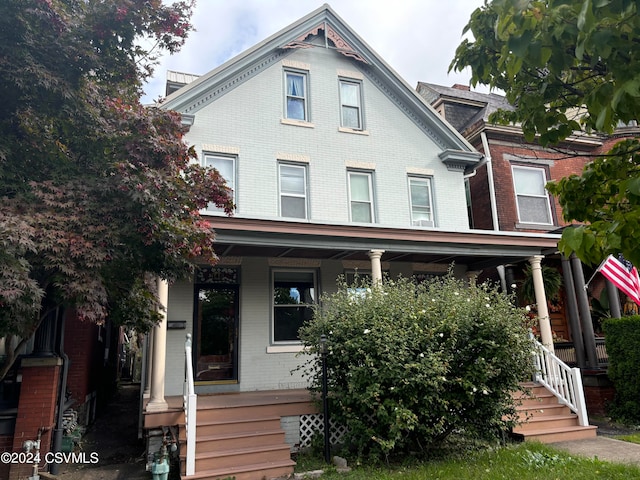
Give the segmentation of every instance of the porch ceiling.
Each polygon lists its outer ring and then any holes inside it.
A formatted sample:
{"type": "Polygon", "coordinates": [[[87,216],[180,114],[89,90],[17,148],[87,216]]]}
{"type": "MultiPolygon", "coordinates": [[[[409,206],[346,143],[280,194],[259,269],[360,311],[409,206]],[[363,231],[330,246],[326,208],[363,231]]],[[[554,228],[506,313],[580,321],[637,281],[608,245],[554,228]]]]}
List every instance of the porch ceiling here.
{"type": "Polygon", "coordinates": [[[479,231],[453,232],[437,230],[392,228],[385,228],[377,226],[352,226],[282,221],[247,219],[234,217],[216,217],[210,219],[216,234],[215,251],[220,256],[248,256],[353,260],[368,260],[368,251],[372,249],[386,250],[381,260],[422,263],[461,264],[474,271],[503,264],[520,262],[533,255],[547,255],[555,253],[560,234],[550,234],[479,231]]]}

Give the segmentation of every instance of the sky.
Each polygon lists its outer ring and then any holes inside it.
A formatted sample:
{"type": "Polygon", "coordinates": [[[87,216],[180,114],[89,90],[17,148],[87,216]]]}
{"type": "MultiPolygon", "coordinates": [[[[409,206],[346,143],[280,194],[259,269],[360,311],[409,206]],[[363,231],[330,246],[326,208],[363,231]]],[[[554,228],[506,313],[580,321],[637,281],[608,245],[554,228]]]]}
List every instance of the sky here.
{"type": "MultiPolygon", "coordinates": [[[[380,56],[414,89],[419,81],[449,86],[457,83],[469,85],[470,72],[448,72],[449,65],[462,38],[462,31],[474,10],[484,4],[484,0],[334,0],[326,3],[380,56]]],[[[162,57],[153,77],[145,87],[145,94],[142,100],[146,103],[163,96],[167,70],[202,75],[301,18],[324,4],[324,0],[198,0],[192,19],[196,31],[191,33],[179,53],[162,57]]]]}

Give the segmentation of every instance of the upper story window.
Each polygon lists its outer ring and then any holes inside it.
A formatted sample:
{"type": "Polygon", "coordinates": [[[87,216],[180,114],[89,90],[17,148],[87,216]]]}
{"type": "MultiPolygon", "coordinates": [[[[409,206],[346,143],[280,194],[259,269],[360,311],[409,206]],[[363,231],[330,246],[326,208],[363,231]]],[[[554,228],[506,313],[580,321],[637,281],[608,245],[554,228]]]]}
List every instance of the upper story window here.
{"type": "MultiPolygon", "coordinates": [[[[236,158],[231,156],[204,154],[204,161],[205,167],[214,167],[225,180],[227,185],[232,191],[232,199],[236,204],[237,200],[236,189],[236,158]]],[[[207,206],[206,211],[211,212],[223,212],[223,210],[212,203],[207,206]]]]}
{"type": "Polygon", "coordinates": [[[308,96],[307,73],[297,71],[285,70],[285,82],[286,96],[285,115],[287,119],[305,121],[309,121],[308,110],[308,96]]]}
{"type": "Polygon", "coordinates": [[[348,171],[349,194],[351,222],[370,223],[375,222],[374,206],[373,177],[372,172],[348,171]]]}
{"type": "Polygon", "coordinates": [[[284,217],[299,218],[307,219],[307,181],[306,166],[280,163],[279,168],[280,215],[284,217]]]}
{"type": "Polygon", "coordinates": [[[518,214],[520,223],[545,224],[552,224],[552,217],[549,199],[545,186],[547,182],[546,177],[546,173],[544,168],[518,166],[513,166],[512,168],[518,214]]]}
{"type": "Polygon", "coordinates": [[[363,130],[361,84],[359,81],[351,80],[340,80],[341,123],[342,127],[358,130],[363,130]]]}
{"type": "Polygon", "coordinates": [[[299,342],[299,330],[305,322],[311,319],[313,315],[313,307],[317,300],[316,272],[305,270],[277,270],[272,272],[273,298],[273,334],[272,339],[273,343],[292,342],[299,342]]]}
{"type": "Polygon", "coordinates": [[[423,177],[410,176],[408,177],[410,196],[412,226],[425,226],[434,227],[433,209],[432,207],[433,203],[432,196],[431,179],[427,177],[423,177]]]}

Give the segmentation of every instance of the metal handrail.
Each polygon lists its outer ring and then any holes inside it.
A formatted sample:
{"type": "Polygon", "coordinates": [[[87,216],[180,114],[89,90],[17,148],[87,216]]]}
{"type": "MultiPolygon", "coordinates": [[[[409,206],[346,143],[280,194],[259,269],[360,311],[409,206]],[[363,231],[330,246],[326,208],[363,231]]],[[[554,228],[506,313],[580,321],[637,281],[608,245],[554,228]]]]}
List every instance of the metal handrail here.
{"type": "Polygon", "coordinates": [[[185,376],[183,400],[183,405],[185,416],[186,440],[187,444],[186,461],[186,476],[195,475],[196,426],[197,406],[197,395],[195,394],[192,359],[192,343],[191,334],[187,334],[185,345],[185,376]]]}
{"type": "Polygon", "coordinates": [[[563,404],[569,407],[578,417],[579,426],[589,426],[588,418],[580,370],[578,367],[571,368],[532,336],[534,365],[536,370],[534,374],[534,380],[543,385],[553,393],[559,400],[563,404]]]}

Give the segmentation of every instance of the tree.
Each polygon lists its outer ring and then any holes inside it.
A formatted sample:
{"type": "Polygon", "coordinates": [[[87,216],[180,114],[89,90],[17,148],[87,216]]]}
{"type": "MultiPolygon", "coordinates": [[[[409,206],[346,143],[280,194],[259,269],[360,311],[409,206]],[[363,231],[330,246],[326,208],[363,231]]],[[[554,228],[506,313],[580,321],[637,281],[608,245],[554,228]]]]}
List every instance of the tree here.
{"type": "MultiPolygon", "coordinates": [[[[610,134],[620,125],[635,122],[640,116],[640,19],[637,2],[630,0],[585,0],[580,2],[563,0],[492,0],[474,12],[465,30],[473,34],[474,40],[464,40],[458,48],[450,69],[471,68],[473,85],[481,83],[504,91],[508,100],[517,108],[511,112],[500,112],[492,117],[493,121],[519,124],[528,142],[536,139],[544,146],[554,145],[576,132],[610,134]]],[[[559,247],[567,255],[573,252],[587,264],[597,264],[610,253],[621,253],[636,265],[640,265],[640,180],[640,144],[637,140],[627,139],[616,144],[611,151],[587,165],[581,176],[574,175],[547,185],[548,190],[558,197],[566,220],[588,223],[564,231],[559,247]]]]}
{"type": "Polygon", "coordinates": [[[177,113],[140,105],[141,87],[152,72],[159,51],[176,52],[190,31],[191,2],[164,5],[160,0],[6,0],[0,3],[0,268],[0,335],[8,348],[21,338],[18,348],[9,350],[0,371],[0,379],[5,375],[22,343],[30,338],[46,315],[60,307],[73,308],[81,319],[101,323],[107,318],[145,330],[158,321],[156,293],[152,278],[177,279],[190,273],[196,264],[216,262],[211,226],[197,212],[212,201],[230,213],[233,207],[228,188],[217,171],[204,169],[195,162],[196,154],[183,140],[185,130],[177,113]]]}

